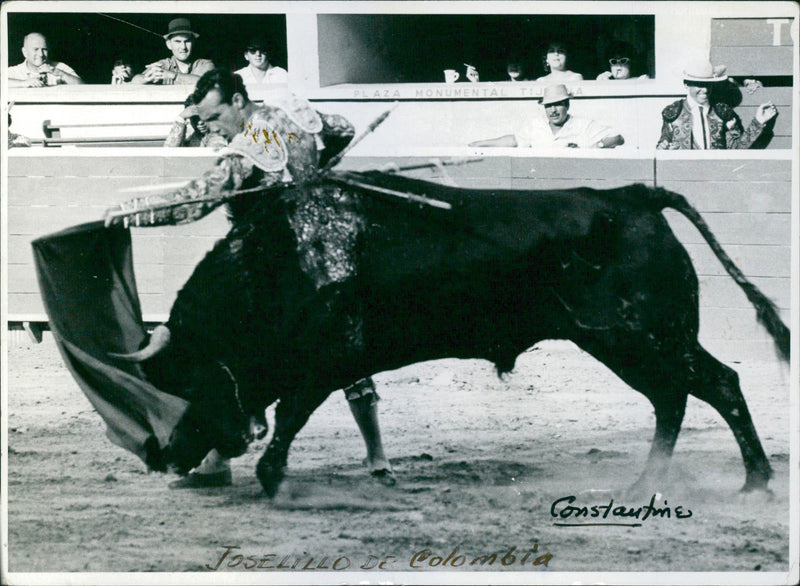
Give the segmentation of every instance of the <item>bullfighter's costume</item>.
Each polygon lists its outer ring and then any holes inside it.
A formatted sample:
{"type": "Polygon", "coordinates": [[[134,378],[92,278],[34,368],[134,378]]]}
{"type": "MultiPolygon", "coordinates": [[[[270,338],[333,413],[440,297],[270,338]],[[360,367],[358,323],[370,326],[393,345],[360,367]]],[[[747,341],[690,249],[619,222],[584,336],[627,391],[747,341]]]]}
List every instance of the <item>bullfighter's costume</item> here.
{"type": "Polygon", "coordinates": [[[699,149],[749,149],[764,131],[764,123],[754,118],[745,131],[740,119],[728,104],[713,99],[712,90],[717,91],[729,83],[725,66],[714,66],[708,61],[700,59],[686,66],[683,77],[684,84],[687,89],[687,97],[674,102],[662,110],[662,129],[657,148],[664,150],[699,149]],[[704,87],[706,92],[700,93],[704,87]],[[703,94],[702,100],[697,98],[703,94]]]}
{"type": "MultiPolygon", "coordinates": [[[[301,187],[293,191],[294,205],[288,216],[288,223],[295,236],[301,269],[319,292],[327,311],[340,313],[348,330],[343,338],[350,342],[341,351],[357,350],[363,343],[359,316],[346,309],[331,286],[354,277],[356,239],[363,228],[359,214],[346,200],[351,196],[341,187],[317,181],[320,167],[341,151],[354,137],[354,126],[342,116],[322,114],[314,110],[305,100],[288,93],[279,98],[274,98],[251,115],[243,129],[220,154],[217,164],[200,178],[171,193],[137,198],[121,205],[126,225],[151,226],[182,224],[198,220],[225,203],[234,227],[231,234],[248,225],[247,218],[252,207],[265,197],[276,198],[288,187],[301,187]],[[227,193],[259,191],[231,196],[227,193]]],[[[365,379],[344,390],[348,400],[371,395],[374,402],[378,399],[372,379],[365,379]]]]}
{"type": "MultiPolygon", "coordinates": [[[[153,470],[165,470],[162,451],[188,406],[186,399],[163,392],[149,383],[138,365],[109,360],[109,352],[131,352],[147,339],[133,271],[130,231],[105,229],[102,222],[93,222],[38,239],[33,244],[39,281],[54,336],[66,363],[81,388],[106,423],[109,439],[140,457],[153,470]]],[[[343,117],[318,114],[304,101],[288,96],[282,103],[269,105],[254,113],[244,131],[220,155],[217,165],[203,176],[171,194],[138,198],[121,206],[130,211],[128,223],[149,226],[190,222],[229,202],[229,214],[244,216],[256,202],[277,197],[292,185],[306,197],[298,197],[294,217],[284,222],[295,235],[301,267],[311,290],[325,289],[325,285],[348,277],[352,269],[350,251],[358,227],[355,219],[345,216],[311,226],[306,225],[320,210],[313,205],[313,196],[320,189],[302,187],[319,175],[317,169],[351,142],[355,129],[343,117]],[[274,192],[225,197],[229,191],[249,189],[262,192],[274,188],[274,192]],[[160,204],[177,203],[177,207],[159,208],[160,204]]],[[[363,379],[344,389],[348,401],[370,397],[372,402],[379,400],[371,378],[363,379]]],[[[346,197],[334,185],[327,185],[326,198],[346,197]]],[[[242,239],[235,236],[224,241],[235,247],[242,239]]]]}
{"type": "Polygon", "coordinates": [[[695,149],[749,149],[764,130],[764,125],[753,119],[747,129],[743,129],[742,123],[731,107],[724,103],[716,103],[701,112],[699,108],[692,108],[687,98],[676,101],[662,110],[663,121],[661,135],[656,148],[664,150],[695,149]],[[701,143],[702,138],[693,136],[693,109],[704,117],[703,123],[707,125],[705,146],[701,143]]]}
{"type": "Polygon", "coordinates": [[[198,179],[171,193],[137,198],[121,204],[121,210],[127,212],[126,223],[135,226],[177,225],[198,220],[223,204],[228,203],[230,214],[234,219],[253,203],[254,199],[245,197],[227,198],[225,193],[260,188],[267,190],[292,184],[299,185],[307,183],[316,178],[318,168],[348,144],[354,135],[354,127],[342,116],[321,114],[313,110],[307,102],[294,95],[273,101],[254,112],[243,129],[220,154],[216,166],[198,179]]]}

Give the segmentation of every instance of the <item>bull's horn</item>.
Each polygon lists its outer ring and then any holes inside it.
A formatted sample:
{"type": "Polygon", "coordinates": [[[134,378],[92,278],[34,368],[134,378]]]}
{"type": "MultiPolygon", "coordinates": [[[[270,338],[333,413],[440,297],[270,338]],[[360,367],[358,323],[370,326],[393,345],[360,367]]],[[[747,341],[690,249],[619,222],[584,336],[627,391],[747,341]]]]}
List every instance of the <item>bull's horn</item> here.
{"type": "Polygon", "coordinates": [[[147,346],[135,352],[127,354],[109,353],[110,356],[130,362],[142,362],[154,356],[167,347],[170,343],[171,333],[167,326],[160,324],[153,331],[147,346]]]}

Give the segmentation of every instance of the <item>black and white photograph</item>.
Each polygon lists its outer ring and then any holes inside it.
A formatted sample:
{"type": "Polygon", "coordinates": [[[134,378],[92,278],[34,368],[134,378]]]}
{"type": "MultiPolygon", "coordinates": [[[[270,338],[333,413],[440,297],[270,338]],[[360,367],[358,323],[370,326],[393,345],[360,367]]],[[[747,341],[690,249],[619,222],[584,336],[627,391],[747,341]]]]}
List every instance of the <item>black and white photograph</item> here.
{"type": "Polygon", "coordinates": [[[303,1],[16,1],[2,3],[0,231],[1,583],[10,585],[113,584],[796,584],[800,578],[800,343],[800,111],[800,4],[795,2],[303,1]]]}

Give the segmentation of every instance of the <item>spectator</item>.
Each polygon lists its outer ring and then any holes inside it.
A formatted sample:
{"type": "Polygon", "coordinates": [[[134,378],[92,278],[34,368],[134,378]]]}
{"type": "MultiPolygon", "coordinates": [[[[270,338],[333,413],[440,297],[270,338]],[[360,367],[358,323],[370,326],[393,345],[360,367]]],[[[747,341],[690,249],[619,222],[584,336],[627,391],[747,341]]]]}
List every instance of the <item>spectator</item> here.
{"type": "Polygon", "coordinates": [[[192,53],[194,42],[199,36],[191,27],[190,21],[184,17],[171,20],[168,26],[168,32],[164,37],[168,49],[172,52],[172,56],[148,65],[143,73],[138,74],[132,78],[131,82],[139,84],[174,84],[179,83],[193,86],[205,72],[215,69],[213,62],[207,59],[192,59],[192,53]]]}
{"type": "Polygon", "coordinates": [[[164,143],[164,147],[208,147],[218,151],[229,143],[219,134],[210,133],[206,124],[199,118],[192,94],[185,101],[185,108],[176,119],[164,143]]]}
{"type": "Polygon", "coordinates": [[[234,72],[240,75],[246,87],[263,84],[284,84],[288,83],[288,72],[284,69],[270,63],[269,58],[268,44],[264,39],[256,37],[251,39],[248,43],[243,56],[249,65],[234,72]]]}
{"type": "Polygon", "coordinates": [[[516,134],[511,134],[492,139],[472,142],[469,146],[528,147],[612,148],[625,143],[623,137],[610,129],[592,120],[576,117],[569,114],[569,93],[563,83],[545,88],[542,101],[546,117],[537,116],[524,128],[516,134]]]}
{"type": "MultiPolygon", "coordinates": [[[[30,147],[31,143],[30,139],[20,134],[16,134],[9,129],[12,124],[12,118],[9,112],[8,117],[8,148],[23,147],[30,147]]],[[[11,107],[11,103],[9,109],[9,111],[11,107]]]]}
{"type": "Polygon", "coordinates": [[[53,86],[63,84],[83,84],[83,81],[72,68],[63,63],[49,60],[49,52],[47,40],[43,35],[37,32],[32,32],[25,36],[22,49],[22,53],[25,58],[24,62],[9,68],[8,73],[9,87],[36,87],[53,86]]]}
{"type": "Polygon", "coordinates": [[[130,61],[126,59],[119,59],[115,61],[112,71],[111,80],[111,84],[118,85],[130,82],[133,76],[133,68],[130,61]]]}
{"type": "MultiPolygon", "coordinates": [[[[635,79],[632,72],[635,70],[636,62],[633,51],[627,43],[615,43],[609,52],[609,70],[602,73],[597,76],[596,80],[620,80],[635,79]]],[[[638,79],[648,79],[648,75],[639,75],[638,79]]]]}
{"type": "Polygon", "coordinates": [[[526,80],[524,76],[525,70],[521,60],[517,59],[508,59],[506,67],[506,71],[508,75],[510,81],[524,81],[526,80]]]}
{"type": "Polygon", "coordinates": [[[469,82],[476,83],[480,81],[479,73],[476,67],[470,64],[464,63],[466,69],[465,73],[466,73],[465,77],[469,82]]]}
{"type": "Polygon", "coordinates": [[[566,46],[560,42],[554,42],[549,44],[543,56],[543,66],[547,75],[537,78],[535,82],[544,82],[550,84],[561,84],[579,81],[583,80],[583,76],[579,73],[573,72],[567,69],[567,62],[568,54],[566,46]]]}
{"type": "Polygon", "coordinates": [[[676,101],[662,110],[662,129],[657,148],[670,150],[687,149],[748,149],[764,131],[765,124],[777,114],[775,106],[770,102],[762,104],[758,107],[755,117],[745,131],[739,118],[727,103],[714,101],[714,94],[722,83],[728,83],[724,66],[714,67],[707,61],[690,64],[684,71],[684,87],[687,93],[686,97],[676,101]]]}

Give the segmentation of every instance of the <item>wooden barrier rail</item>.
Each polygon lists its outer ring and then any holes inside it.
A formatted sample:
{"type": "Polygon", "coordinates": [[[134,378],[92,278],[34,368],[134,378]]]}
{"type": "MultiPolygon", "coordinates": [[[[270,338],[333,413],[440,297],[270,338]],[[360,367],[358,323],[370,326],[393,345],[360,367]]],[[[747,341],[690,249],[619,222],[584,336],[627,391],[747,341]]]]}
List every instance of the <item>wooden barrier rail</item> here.
{"type": "MultiPolygon", "coordinates": [[[[709,152],[704,153],[658,152],[654,157],[584,151],[569,156],[537,155],[523,149],[497,149],[495,155],[474,163],[445,168],[449,178],[464,187],[534,189],[581,187],[610,188],[637,182],[669,189],[683,194],[701,213],[731,257],[752,281],[777,303],[787,324],[789,319],[791,270],[791,152],[709,152]]],[[[136,186],[189,180],[214,164],[214,154],[204,149],[82,149],[81,153],[52,149],[21,149],[8,154],[8,318],[10,322],[38,322],[47,320],[38,292],[30,244],[33,239],[76,224],[101,219],[106,208],[131,197],[120,189],[136,186]]],[[[689,221],[668,209],[664,214],[693,259],[700,281],[701,339],[709,349],[728,359],[773,355],[770,339],[755,321],[755,312],[689,221]]],[[[145,321],[164,321],[175,296],[199,260],[227,230],[228,224],[221,210],[196,223],[182,226],[132,230],[136,275],[145,321]]],[[[340,168],[378,169],[389,163],[412,165],[450,156],[475,156],[472,148],[446,151],[436,150],[405,157],[345,157],[340,168]]],[[[411,171],[409,175],[435,181],[444,181],[441,169],[433,167],[411,171]]]]}

